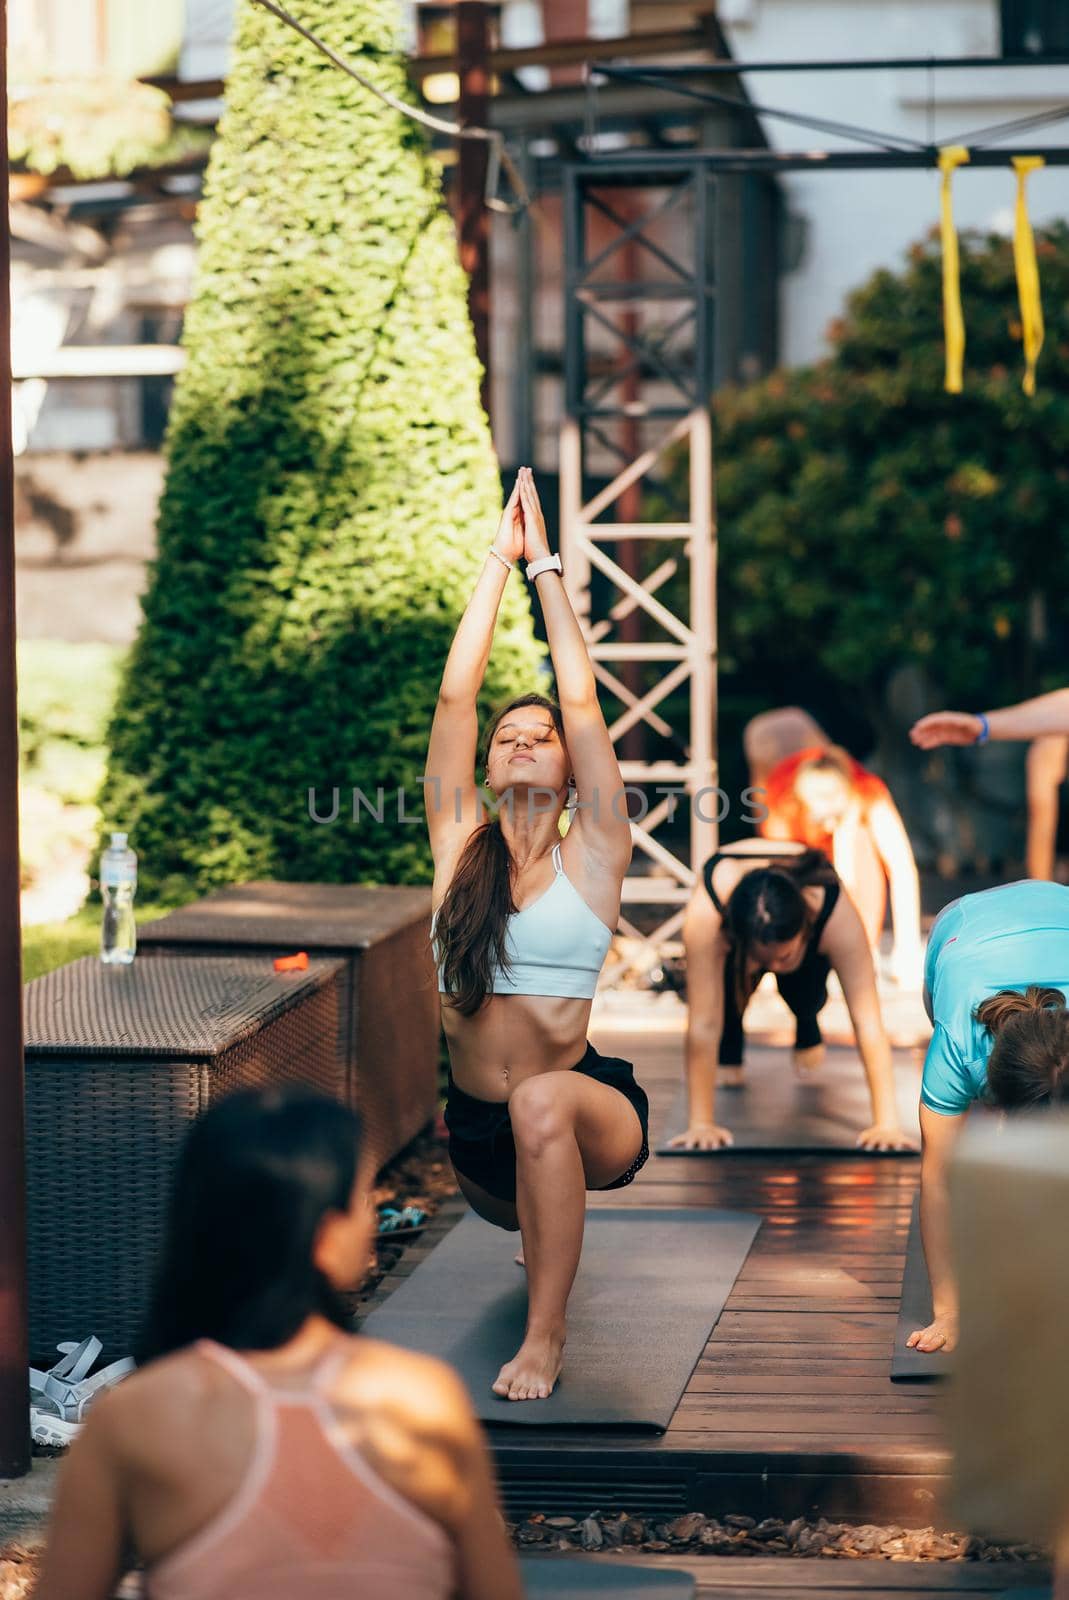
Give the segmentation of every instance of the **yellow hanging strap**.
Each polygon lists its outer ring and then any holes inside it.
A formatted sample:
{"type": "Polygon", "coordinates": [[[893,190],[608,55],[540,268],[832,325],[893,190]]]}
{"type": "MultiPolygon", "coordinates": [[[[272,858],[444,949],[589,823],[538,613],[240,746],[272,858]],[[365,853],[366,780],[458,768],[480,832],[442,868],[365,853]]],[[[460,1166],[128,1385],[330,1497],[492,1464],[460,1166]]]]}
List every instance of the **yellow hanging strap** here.
{"type": "Polygon", "coordinates": [[[949,393],[961,393],[963,385],[962,378],[965,343],[965,333],[960,290],[959,250],[953,215],[951,185],[953,172],[956,167],[969,161],[969,152],[965,146],[953,146],[940,151],[938,164],[941,174],[941,228],[944,326],[946,359],[945,364],[945,390],[949,393]]]}
{"type": "Polygon", "coordinates": [[[1044,159],[1038,156],[1024,157],[1013,157],[1013,165],[1017,174],[1017,194],[1015,211],[1014,252],[1026,368],[1022,385],[1024,392],[1030,396],[1035,395],[1035,369],[1044,339],[1044,328],[1034,236],[1028,213],[1026,185],[1028,174],[1044,166],[1044,159]]]}

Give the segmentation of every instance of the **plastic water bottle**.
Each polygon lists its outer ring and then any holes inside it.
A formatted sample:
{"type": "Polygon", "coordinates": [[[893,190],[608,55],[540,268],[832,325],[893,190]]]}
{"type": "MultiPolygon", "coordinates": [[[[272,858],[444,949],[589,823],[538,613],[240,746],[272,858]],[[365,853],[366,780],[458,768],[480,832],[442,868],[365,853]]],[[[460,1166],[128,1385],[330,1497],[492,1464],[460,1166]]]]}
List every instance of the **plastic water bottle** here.
{"type": "Polygon", "coordinates": [[[133,962],[136,950],[136,930],[133,905],[137,879],[137,855],[127,844],[127,833],[112,832],[109,846],[102,854],[100,865],[100,884],[104,903],[101,934],[101,960],[106,964],[129,964],[133,962]]]}

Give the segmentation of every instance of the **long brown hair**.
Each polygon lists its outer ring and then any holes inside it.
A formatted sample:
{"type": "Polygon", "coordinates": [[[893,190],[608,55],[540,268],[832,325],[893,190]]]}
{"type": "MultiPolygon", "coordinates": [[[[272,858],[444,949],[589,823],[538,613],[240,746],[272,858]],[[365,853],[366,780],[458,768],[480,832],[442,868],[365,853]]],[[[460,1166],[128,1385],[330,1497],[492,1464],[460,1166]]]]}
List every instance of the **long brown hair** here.
{"type": "Polygon", "coordinates": [[[745,873],[729,897],[724,910],[723,927],[733,949],[735,995],[738,1011],[744,1011],[758,980],[748,972],[754,947],[791,942],[799,933],[810,928],[815,918],[803,891],[809,885],[832,882],[834,870],[822,852],[808,849],[773,865],[759,867],[745,873]]]}
{"type": "Polygon", "coordinates": [[[1031,985],[1023,992],[1003,989],[977,1006],[974,1017],[988,1030],[994,1041],[987,1068],[988,1098],[1004,1109],[1021,1109],[1069,1099],[1069,1016],[1064,995],[1059,989],[1031,985]]]}
{"type": "MultiPolygon", "coordinates": [[[[497,816],[478,827],[467,841],[437,914],[435,933],[441,965],[441,985],[453,1007],[466,1017],[476,1013],[492,991],[494,971],[499,967],[508,973],[507,932],[508,917],[516,911],[512,893],[513,862],[497,816]]],[[[536,706],[549,711],[559,737],[563,738],[563,719],[558,705],[543,695],[532,693],[514,698],[496,712],[485,730],[479,760],[485,764],[496,730],[508,713],[523,707],[536,706]]]]}

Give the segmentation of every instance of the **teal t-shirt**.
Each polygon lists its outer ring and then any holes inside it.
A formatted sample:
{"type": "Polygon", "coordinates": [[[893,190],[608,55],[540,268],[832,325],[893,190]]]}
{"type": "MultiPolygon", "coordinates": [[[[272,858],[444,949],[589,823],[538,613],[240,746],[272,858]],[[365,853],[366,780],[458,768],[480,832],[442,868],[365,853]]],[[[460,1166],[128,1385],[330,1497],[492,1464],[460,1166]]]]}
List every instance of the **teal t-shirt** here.
{"type": "Polygon", "coordinates": [[[930,999],[934,1033],[925,1057],[920,1102],[937,1113],[961,1115],[984,1093],[992,1036],[974,1017],[975,1008],[988,997],[1004,989],[1025,990],[1030,984],[1060,989],[1069,997],[1069,888],[1043,881],[1025,880],[963,897],[941,914],[933,928],[925,959],[925,980],[930,999]]]}

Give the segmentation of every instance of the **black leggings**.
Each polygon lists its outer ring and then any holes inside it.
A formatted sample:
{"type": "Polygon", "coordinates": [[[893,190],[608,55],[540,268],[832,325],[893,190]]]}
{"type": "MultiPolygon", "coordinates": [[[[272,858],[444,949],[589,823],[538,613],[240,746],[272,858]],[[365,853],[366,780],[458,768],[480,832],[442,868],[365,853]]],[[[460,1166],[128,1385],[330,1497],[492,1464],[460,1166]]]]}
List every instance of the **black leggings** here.
{"type": "MultiPolygon", "coordinates": [[[[811,945],[802,963],[795,971],[776,975],[778,989],[796,1019],[795,1048],[800,1050],[815,1047],[823,1041],[817,1018],[827,999],[827,983],[831,965],[827,957],[820,955],[811,945]]],[[[724,963],[724,1017],[719,1050],[719,1064],[723,1066],[742,1066],[744,1046],[743,1013],[738,1009],[735,988],[735,956],[732,950],[724,963]]]]}

